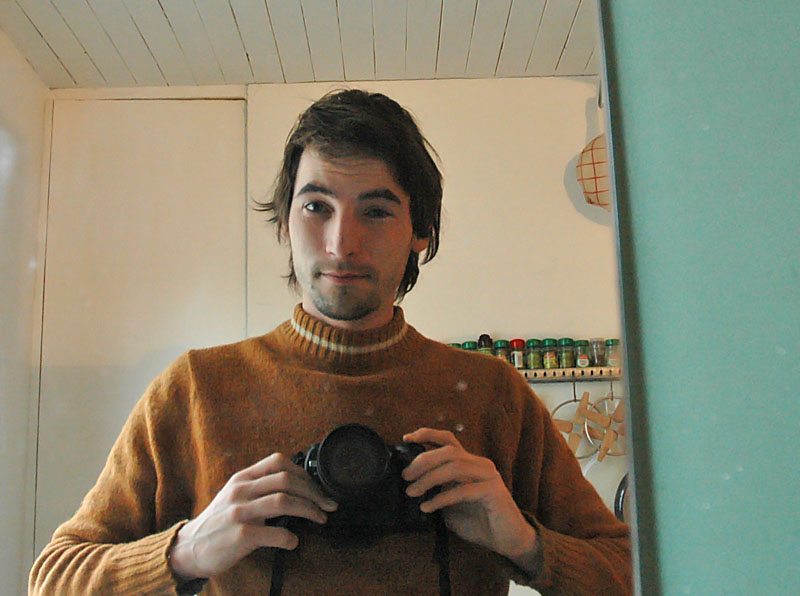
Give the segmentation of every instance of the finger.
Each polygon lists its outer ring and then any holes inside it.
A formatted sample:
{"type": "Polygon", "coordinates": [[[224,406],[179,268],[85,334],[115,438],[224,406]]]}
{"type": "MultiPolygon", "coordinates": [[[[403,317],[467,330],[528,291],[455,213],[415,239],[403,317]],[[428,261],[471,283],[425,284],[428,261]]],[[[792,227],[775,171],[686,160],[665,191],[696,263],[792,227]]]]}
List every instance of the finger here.
{"type": "Polygon", "coordinates": [[[404,442],[425,443],[442,446],[447,445],[460,445],[454,434],[450,431],[434,429],[424,427],[403,436],[404,442]]]}
{"type": "Polygon", "coordinates": [[[468,483],[479,482],[492,479],[491,471],[479,462],[459,460],[446,463],[427,472],[407,487],[407,494],[412,497],[420,496],[432,488],[453,483],[468,483]]]}
{"type": "Polygon", "coordinates": [[[283,527],[258,525],[254,525],[247,529],[251,534],[254,547],[270,547],[281,548],[287,550],[293,550],[298,546],[299,542],[298,536],[289,530],[283,527]]]}
{"type": "Polygon", "coordinates": [[[234,523],[245,524],[262,524],[266,520],[284,516],[302,518],[322,524],[327,521],[327,514],[310,500],[285,493],[273,493],[243,504],[234,506],[231,511],[231,518],[234,523]]]}
{"type": "Polygon", "coordinates": [[[233,475],[243,480],[250,480],[281,471],[288,471],[295,474],[305,474],[303,468],[292,462],[291,458],[282,453],[273,453],[233,475]]]}
{"type": "Polygon", "coordinates": [[[421,512],[430,513],[459,503],[476,502],[481,500],[486,496],[488,488],[488,483],[481,482],[477,483],[458,484],[449,489],[439,493],[431,499],[422,503],[420,506],[421,512]]]}
{"type": "Polygon", "coordinates": [[[470,465],[479,466],[486,469],[486,473],[490,472],[494,469],[494,465],[490,460],[469,453],[460,446],[446,445],[446,446],[422,453],[418,456],[401,472],[402,476],[406,481],[413,482],[424,474],[432,470],[449,462],[458,461],[468,462],[470,465]]]}
{"type": "Polygon", "coordinates": [[[330,512],[337,508],[337,504],[324,493],[305,471],[300,476],[288,470],[278,472],[261,477],[246,484],[242,490],[247,492],[245,500],[251,500],[274,493],[285,493],[308,499],[312,501],[321,508],[330,512]]]}

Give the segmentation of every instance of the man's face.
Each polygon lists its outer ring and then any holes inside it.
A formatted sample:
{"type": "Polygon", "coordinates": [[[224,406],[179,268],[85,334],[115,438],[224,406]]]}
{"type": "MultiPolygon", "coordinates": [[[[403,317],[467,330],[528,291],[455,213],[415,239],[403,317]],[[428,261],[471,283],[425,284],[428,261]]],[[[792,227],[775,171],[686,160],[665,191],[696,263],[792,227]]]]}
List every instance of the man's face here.
{"type": "Polygon", "coordinates": [[[295,273],[302,293],[302,304],[306,312],[338,327],[354,329],[369,329],[385,324],[392,318],[394,300],[411,251],[420,252],[427,248],[428,240],[418,238],[413,234],[410,213],[410,198],[396,181],[383,161],[367,157],[329,158],[310,148],[304,151],[299,161],[289,216],[288,231],[295,273]]]}

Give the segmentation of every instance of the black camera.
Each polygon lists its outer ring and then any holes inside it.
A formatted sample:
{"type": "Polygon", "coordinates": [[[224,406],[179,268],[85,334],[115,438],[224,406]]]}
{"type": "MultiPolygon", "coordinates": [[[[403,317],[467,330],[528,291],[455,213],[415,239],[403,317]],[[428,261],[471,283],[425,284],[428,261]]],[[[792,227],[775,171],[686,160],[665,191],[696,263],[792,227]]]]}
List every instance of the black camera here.
{"type": "MultiPolygon", "coordinates": [[[[292,457],[294,463],[303,467],[329,497],[338,503],[337,510],[328,514],[327,524],[315,526],[324,534],[346,538],[377,536],[388,533],[420,530],[433,527],[432,517],[419,509],[420,504],[437,492],[432,490],[419,497],[409,497],[405,492],[408,485],[400,473],[414,458],[425,450],[421,444],[409,443],[394,446],[386,444],[377,432],[362,424],[348,424],[332,430],[322,441],[311,446],[305,454],[301,452],[292,457]]],[[[315,524],[305,524],[310,529],[315,524]]]]}

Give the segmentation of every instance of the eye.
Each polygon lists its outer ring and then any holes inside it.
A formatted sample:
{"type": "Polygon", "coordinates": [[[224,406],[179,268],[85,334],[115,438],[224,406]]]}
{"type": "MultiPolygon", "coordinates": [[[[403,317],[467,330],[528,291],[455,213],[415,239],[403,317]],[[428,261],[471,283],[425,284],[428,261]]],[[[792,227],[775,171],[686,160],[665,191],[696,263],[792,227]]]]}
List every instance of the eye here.
{"type": "Polygon", "coordinates": [[[381,219],[393,216],[393,213],[387,209],[377,206],[373,206],[365,210],[365,214],[368,218],[375,219],[381,219]]]}
{"type": "Polygon", "coordinates": [[[329,210],[327,206],[324,202],[320,201],[310,201],[303,205],[303,209],[309,212],[314,213],[323,213],[329,210]]]}

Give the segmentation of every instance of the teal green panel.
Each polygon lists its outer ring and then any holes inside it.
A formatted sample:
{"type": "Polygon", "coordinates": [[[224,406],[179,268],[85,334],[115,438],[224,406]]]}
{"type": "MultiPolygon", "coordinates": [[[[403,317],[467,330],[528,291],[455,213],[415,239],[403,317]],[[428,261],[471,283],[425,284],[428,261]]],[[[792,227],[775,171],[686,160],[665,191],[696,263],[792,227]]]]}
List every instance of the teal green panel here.
{"type": "Polygon", "coordinates": [[[609,64],[610,104],[618,180],[625,309],[632,388],[634,428],[636,488],[641,494],[642,573],[644,593],[721,595],[800,594],[800,259],[800,2],[681,2],[674,0],[615,0],[602,8],[609,64]]]}

